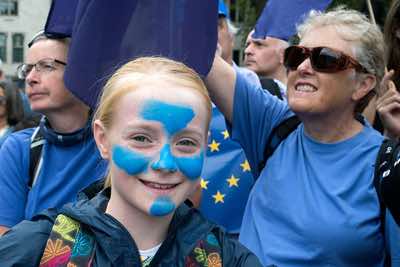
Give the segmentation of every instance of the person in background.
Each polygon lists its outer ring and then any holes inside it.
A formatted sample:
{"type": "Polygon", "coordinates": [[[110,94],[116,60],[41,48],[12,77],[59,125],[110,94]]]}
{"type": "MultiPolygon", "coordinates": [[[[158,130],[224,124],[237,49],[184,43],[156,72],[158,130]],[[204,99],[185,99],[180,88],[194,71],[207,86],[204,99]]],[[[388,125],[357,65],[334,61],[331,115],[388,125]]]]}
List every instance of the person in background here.
{"type": "Polygon", "coordinates": [[[225,5],[223,0],[219,0],[218,13],[218,44],[221,51],[219,51],[220,55],[226,62],[234,67],[236,71],[242,72],[244,76],[257,85],[261,85],[259,79],[255,72],[247,68],[239,67],[233,60],[233,53],[235,38],[236,33],[237,34],[238,30],[231,21],[228,16],[229,16],[226,5],[225,5]]]}
{"type": "Polygon", "coordinates": [[[257,258],[238,242],[227,237],[221,229],[204,219],[197,210],[189,207],[184,202],[197,187],[204,159],[208,128],[211,115],[211,102],[203,82],[196,72],[182,64],[169,59],[146,57],[129,62],[116,71],[106,84],[94,117],[93,130],[97,145],[103,158],[109,161],[109,171],[104,189],[92,198],[83,199],[74,205],[68,204],[59,210],[46,212],[30,221],[25,221],[13,228],[0,239],[0,266],[51,266],[55,263],[66,265],[75,264],[85,256],[91,266],[241,266],[256,267],[261,266],[257,258]],[[84,238],[74,241],[78,250],[66,245],[72,231],[79,226],[85,234],[84,238]],[[54,244],[58,244],[65,253],[52,253],[54,244]],[[26,240],[34,241],[35,247],[30,244],[26,240]]]}
{"type": "Polygon", "coordinates": [[[102,160],[95,144],[91,129],[91,113],[89,107],[78,99],[65,87],[63,79],[70,39],[51,39],[41,32],[30,43],[26,58],[27,62],[18,68],[19,77],[26,80],[26,91],[32,111],[37,112],[43,115],[39,127],[26,129],[12,134],[7,138],[0,150],[0,233],[4,232],[11,227],[23,220],[32,218],[35,214],[49,207],[59,207],[67,202],[74,201],[78,192],[92,183],[104,177],[106,165],[102,160]],[[33,144],[37,145],[36,152],[37,157],[33,159],[33,144]]]}
{"type": "Polygon", "coordinates": [[[400,93],[398,89],[400,85],[400,11],[400,0],[393,0],[387,15],[384,27],[384,33],[385,43],[387,46],[386,55],[387,63],[387,67],[390,71],[385,76],[384,81],[382,84],[382,89],[377,99],[376,106],[376,110],[379,117],[375,118],[374,126],[389,138],[399,140],[400,136],[400,93]]]}
{"type": "Polygon", "coordinates": [[[2,67],[3,63],[1,59],[0,60],[0,81],[4,81],[5,79],[5,75],[3,69],[3,65],[2,67]]]}
{"type": "Polygon", "coordinates": [[[286,98],[287,71],[283,63],[283,55],[284,49],[288,47],[288,43],[287,41],[268,36],[263,39],[253,38],[254,30],[252,30],[248,35],[246,41],[245,55],[244,62],[246,67],[256,73],[261,81],[262,87],[282,99],[286,98]]]}
{"type": "Polygon", "coordinates": [[[9,135],[16,130],[21,128],[20,124],[21,124],[24,118],[24,113],[22,100],[19,92],[18,88],[11,83],[10,82],[0,81],[0,148],[4,142],[9,135]]]}
{"type": "Polygon", "coordinates": [[[214,102],[232,124],[231,137],[240,142],[253,170],[260,175],[251,192],[244,216],[239,240],[258,256],[263,265],[273,264],[280,267],[291,266],[384,266],[386,260],[393,266],[400,266],[400,231],[390,213],[381,207],[373,181],[374,173],[374,164],[384,137],[372,128],[361,114],[376,90],[380,87],[385,65],[383,36],[377,26],[371,24],[365,16],[355,10],[338,9],[325,13],[313,11],[298,28],[300,45],[287,47],[284,54],[284,63],[288,70],[288,102],[281,101],[251,85],[220,58],[216,57],[211,71],[207,77],[206,84],[214,102]],[[268,160],[264,156],[264,150],[274,128],[293,114],[297,115],[301,122],[278,146],[268,160]]]}

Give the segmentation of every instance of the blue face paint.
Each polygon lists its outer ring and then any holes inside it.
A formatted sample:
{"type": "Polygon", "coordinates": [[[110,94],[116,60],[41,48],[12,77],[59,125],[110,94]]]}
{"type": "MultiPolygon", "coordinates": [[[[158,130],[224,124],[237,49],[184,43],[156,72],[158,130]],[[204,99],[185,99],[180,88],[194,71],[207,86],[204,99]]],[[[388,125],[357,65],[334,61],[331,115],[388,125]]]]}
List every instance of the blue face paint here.
{"type": "Polygon", "coordinates": [[[174,211],[176,206],[168,196],[159,196],[151,206],[150,209],[150,214],[153,216],[164,216],[169,214],[173,212],[174,211]]]}
{"type": "Polygon", "coordinates": [[[177,157],[176,160],[178,165],[181,172],[191,180],[195,180],[199,178],[201,174],[202,169],[204,160],[204,154],[201,150],[200,154],[192,157],[177,157]]]}
{"type": "Polygon", "coordinates": [[[131,150],[118,145],[114,145],[113,148],[112,154],[113,160],[118,167],[123,170],[129,175],[134,175],[145,171],[146,170],[149,163],[149,158],[146,157],[140,154],[136,153],[131,150]]]}
{"type": "Polygon", "coordinates": [[[176,163],[175,157],[172,155],[169,144],[166,144],[162,149],[160,152],[160,157],[158,161],[154,162],[151,166],[153,170],[166,170],[172,172],[178,171],[178,167],[176,163]]]}
{"type": "Polygon", "coordinates": [[[170,136],[181,130],[185,128],[189,122],[193,119],[195,115],[193,111],[190,107],[181,106],[169,104],[154,100],[146,102],[141,112],[142,117],[147,120],[156,121],[161,122],[170,136]]]}

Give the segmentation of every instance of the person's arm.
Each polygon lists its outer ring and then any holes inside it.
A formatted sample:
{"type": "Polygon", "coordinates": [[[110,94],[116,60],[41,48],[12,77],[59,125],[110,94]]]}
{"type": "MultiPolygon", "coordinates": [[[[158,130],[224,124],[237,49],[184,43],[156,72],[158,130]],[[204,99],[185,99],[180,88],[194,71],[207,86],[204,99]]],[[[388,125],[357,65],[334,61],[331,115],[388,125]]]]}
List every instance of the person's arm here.
{"type": "Polygon", "coordinates": [[[29,153],[30,135],[22,133],[16,133],[9,136],[3,145],[0,150],[0,227],[1,225],[0,232],[7,230],[3,227],[11,227],[23,220],[25,215],[25,207],[27,199],[28,188],[26,183],[28,172],[27,167],[29,163],[29,153]]]}
{"type": "Polygon", "coordinates": [[[0,237],[0,266],[39,266],[40,261],[44,251],[53,223],[49,220],[42,220],[40,221],[24,221],[10,229],[7,233],[0,237]]]}
{"type": "Polygon", "coordinates": [[[212,68],[211,69],[205,80],[206,85],[212,100],[223,114],[228,121],[232,122],[233,105],[235,86],[236,78],[236,74],[233,67],[228,64],[219,56],[215,56],[212,68]]]}

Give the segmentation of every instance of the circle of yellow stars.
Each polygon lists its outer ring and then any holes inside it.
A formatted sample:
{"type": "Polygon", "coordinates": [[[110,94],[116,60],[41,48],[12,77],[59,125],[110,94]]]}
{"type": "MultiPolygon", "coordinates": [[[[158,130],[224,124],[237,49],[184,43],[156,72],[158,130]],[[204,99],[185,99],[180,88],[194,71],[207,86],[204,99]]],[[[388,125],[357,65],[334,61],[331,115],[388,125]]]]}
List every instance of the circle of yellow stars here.
{"type": "MultiPolygon", "coordinates": [[[[229,187],[239,187],[239,181],[240,179],[236,177],[232,174],[232,176],[225,180],[228,182],[229,187]]],[[[216,194],[212,195],[215,204],[220,203],[224,203],[224,200],[225,194],[222,194],[218,189],[216,193],[216,194]]],[[[219,152],[221,143],[217,142],[214,138],[209,145],[208,143],[208,147],[209,147],[211,152],[219,152]]],[[[246,159],[244,162],[239,165],[242,167],[242,172],[251,171],[250,165],[248,161],[246,159]]],[[[203,190],[207,190],[208,188],[209,181],[201,177],[200,182],[200,186],[203,190]]],[[[229,131],[225,130],[220,133],[223,135],[224,140],[228,139],[230,137],[228,132],[229,131]]]]}

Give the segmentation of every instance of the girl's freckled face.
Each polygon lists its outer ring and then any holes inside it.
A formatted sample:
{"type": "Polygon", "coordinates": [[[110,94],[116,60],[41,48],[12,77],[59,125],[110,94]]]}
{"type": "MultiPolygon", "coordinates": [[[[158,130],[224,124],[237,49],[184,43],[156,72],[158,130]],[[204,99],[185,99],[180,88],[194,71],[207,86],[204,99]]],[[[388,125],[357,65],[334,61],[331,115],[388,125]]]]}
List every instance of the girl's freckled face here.
{"type": "Polygon", "coordinates": [[[125,95],[118,106],[110,133],[112,149],[112,187],[135,207],[153,216],[164,216],[170,214],[194,191],[202,169],[207,130],[207,115],[202,98],[195,92],[186,88],[176,88],[180,93],[172,93],[170,89],[165,92],[144,86],[125,95]]]}

